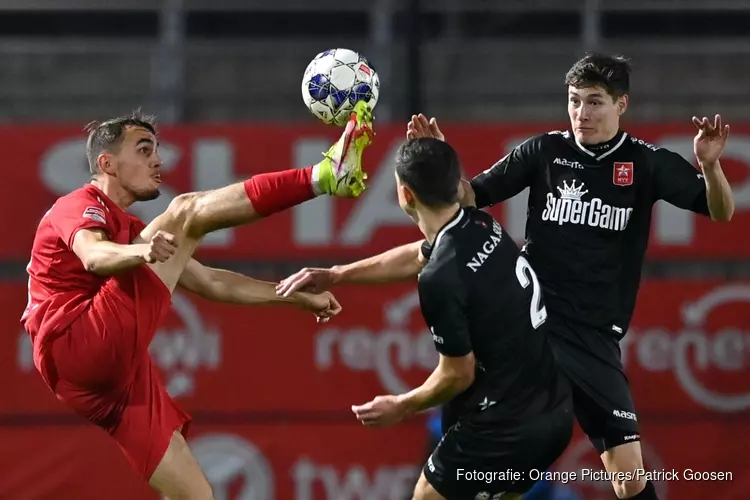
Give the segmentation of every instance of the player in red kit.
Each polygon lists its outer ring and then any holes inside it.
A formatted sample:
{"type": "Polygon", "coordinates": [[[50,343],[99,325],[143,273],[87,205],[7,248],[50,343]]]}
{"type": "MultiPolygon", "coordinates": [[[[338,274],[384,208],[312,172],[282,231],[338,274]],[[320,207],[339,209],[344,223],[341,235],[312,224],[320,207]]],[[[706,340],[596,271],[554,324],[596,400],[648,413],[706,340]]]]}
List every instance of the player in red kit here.
{"type": "Polygon", "coordinates": [[[211,191],[185,194],[176,197],[165,212],[147,225],[124,210],[134,203],[159,197],[161,159],[153,121],[139,113],[90,126],[86,150],[93,181],[81,188],[58,199],[39,223],[29,262],[29,300],[20,322],[32,339],[35,366],[54,394],[80,415],[109,433],[117,442],[130,462],[153,488],[171,500],[213,499],[211,488],[184,439],[191,418],[175,404],[165,390],[147,349],[171,302],[171,293],[179,286],[210,300],[247,305],[290,304],[313,312],[323,322],[342,310],[333,295],[301,293],[289,298],[278,298],[274,283],[261,282],[229,271],[207,268],[191,258],[202,237],[209,232],[251,222],[323,194],[356,198],[365,188],[361,162],[362,152],[372,141],[370,108],[358,104],[341,137],[319,164],[303,169],[257,175],[246,181],[211,191]]]}

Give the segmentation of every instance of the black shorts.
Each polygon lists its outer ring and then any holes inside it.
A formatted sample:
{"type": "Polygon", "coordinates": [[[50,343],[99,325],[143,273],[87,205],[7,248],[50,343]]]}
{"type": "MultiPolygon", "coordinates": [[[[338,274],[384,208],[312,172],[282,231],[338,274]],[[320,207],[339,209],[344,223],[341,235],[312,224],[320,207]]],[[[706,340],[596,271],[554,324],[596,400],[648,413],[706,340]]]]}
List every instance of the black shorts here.
{"type": "Polygon", "coordinates": [[[622,364],[618,337],[612,332],[558,319],[549,325],[550,341],[561,371],[567,376],[571,384],[575,414],[580,426],[599,453],[629,442],[640,441],[640,436],[637,418],[627,379],[622,364]]]}
{"type": "Polygon", "coordinates": [[[483,415],[481,419],[474,414],[463,418],[449,429],[428,459],[423,469],[424,475],[433,488],[448,500],[484,498],[488,500],[498,498],[502,492],[524,493],[532,487],[538,478],[536,473],[545,471],[561,456],[572,438],[574,422],[572,403],[567,397],[564,402],[553,411],[521,424],[511,425],[488,419],[483,415]]]}

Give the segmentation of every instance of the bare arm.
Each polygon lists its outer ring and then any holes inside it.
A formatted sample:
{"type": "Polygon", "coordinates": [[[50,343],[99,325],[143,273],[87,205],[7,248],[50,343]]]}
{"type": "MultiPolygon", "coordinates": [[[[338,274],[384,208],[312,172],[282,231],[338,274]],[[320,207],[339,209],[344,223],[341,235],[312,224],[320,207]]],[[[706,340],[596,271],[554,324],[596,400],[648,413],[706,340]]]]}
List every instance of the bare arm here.
{"type": "Polygon", "coordinates": [[[147,243],[141,244],[121,245],[108,240],[104,231],[97,229],[82,229],[76,233],[73,241],[72,248],[83,264],[86,271],[102,276],[109,276],[138,266],[147,262],[147,258],[149,247],[147,243]]]}
{"type": "Polygon", "coordinates": [[[181,287],[211,301],[250,305],[287,304],[298,304],[297,295],[287,298],[276,295],[275,290],[276,284],[258,280],[230,271],[206,267],[192,258],[187,265],[177,284],[181,287]]]}
{"type": "Polygon", "coordinates": [[[407,393],[398,396],[397,402],[402,408],[403,415],[407,417],[445,403],[451,400],[456,396],[469,388],[474,381],[475,375],[475,359],[472,352],[467,355],[459,357],[450,357],[441,355],[438,366],[421,386],[407,393]]]}
{"type": "Polygon", "coordinates": [[[287,296],[301,290],[315,292],[324,291],[337,284],[347,283],[362,284],[370,284],[396,282],[416,277],[427,261],[421,251],[421,241],[391,249],[378,255],[346,265],[334,266],[330,268],[304,268],[284,279],[276,288],[276,293],[281,296],[287,296]]]}
{"type": "Polygon", "coordinates": [[[404,280],[416,277],[426,262],[421,252],[422,240],[392,249],[378,255],[346,265],[336,266],[330,268],[334,275],[334,283],[384,283],[404,280]]]}
{"type": "Polygon", "coordinates": [[[713,123],[706,117],[701,120],[694,116],[692,120],[698,131],[694,139],[694,153],[703,172],[706,190],[706,204],[712,220],[726,222],[731,220],[734,212],[734,203],[731,188],[723,172],[719,160],[726,146],[730,131],[730,126],[722,124],[721,116],[716,114],[713,123]]]}
{"type": "Polygon", "coordinates": [[[325,318],[338,314],[341,308],[332,295],[328,294],[315,295],[302,292],[297,292],[287,297],[276,295],[276,283],[257,280],[231,271],[206,267],[195,260],[191,259],[177,284],[181,287],[211,301],[252,306],[269,305],[290,305],[314,312],[320,317],[325,318]]]}
{"type": "Polygon", "coordinates": [[[731,188],[729,183],[725,176],[718,159],[715,163],[709,164],[702,164],[703,173],[706,186],[706,197],[709,210],[712,220],[724,222],[730,221],[734,212],[734,202],[731,188]]]}

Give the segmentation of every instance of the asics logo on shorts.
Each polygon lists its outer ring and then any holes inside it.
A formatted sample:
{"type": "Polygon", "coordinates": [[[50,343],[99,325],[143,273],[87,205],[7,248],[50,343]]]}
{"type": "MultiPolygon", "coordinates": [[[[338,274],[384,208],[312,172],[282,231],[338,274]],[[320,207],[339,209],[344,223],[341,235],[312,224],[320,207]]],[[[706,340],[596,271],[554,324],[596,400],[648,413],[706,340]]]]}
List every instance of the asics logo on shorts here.
{"type": "Polygon", "coordinates": [[[613,414],[615,417],[632,420],[637,422],[637,418],[635,414],[635,413],[622,410],[613,410],[613,414]]]}

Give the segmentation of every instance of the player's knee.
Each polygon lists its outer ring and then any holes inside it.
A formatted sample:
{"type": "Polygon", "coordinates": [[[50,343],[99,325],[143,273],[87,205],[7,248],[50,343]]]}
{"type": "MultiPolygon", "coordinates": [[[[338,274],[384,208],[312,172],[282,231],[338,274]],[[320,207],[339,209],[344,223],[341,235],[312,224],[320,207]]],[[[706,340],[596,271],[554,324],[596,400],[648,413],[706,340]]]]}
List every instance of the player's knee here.
{"type": "Polygon", "coordinates": [[[621,499],[626,499],[636,495],[645,487],[646,479],[634,477],[634,472],[643,469],[643,463],[640,444],[639,442],[632,442],[615,447],[615,448],[605,451],[602,457],[605,467],[610,473],[623,473],[612,478],[612,485],[617,497],[621,499]]]}
{"type": "Polygon", "coordinates": [[[628,499],[634,497],[644,489],[646,482],[645,480],[633,480],[627,481],[613,480],[612,482],[615,493],[618,499],[628,499]]]}
{"type": "Polygon", "coordinates": [[[185,193],[179,195],[172,200],[169,205],[167,211],[177,223],[179,225],[184,228],[186,232],[195,233],[200,232],[199,224],[201,207],[200,198],[200,194],[196,193],[185,193]]]}
{"type": "Polygon", "coordinates": [[[430,484],[426,478],[423,473],[420,477],[416,485],[413,493],[412,500],[444,500],[444,497],[437,492],[430,484]]]}
{"type": "Polygon", "coordinates": [[[187,484],[166,493],[166,497],[170,500],[215,500],[212,487],[206,479],[202,477],[198,478],[196,476],[195,481],[190,482],[189,487],[187,484]]]}
{"type": "Polygon", "coordinates": [[[195,495],[190,497],[190,500],[214,500],[213,490],[207,480],[204,479],[202,482],[203,483],[199,491],[197,491],[195,495]]]}

